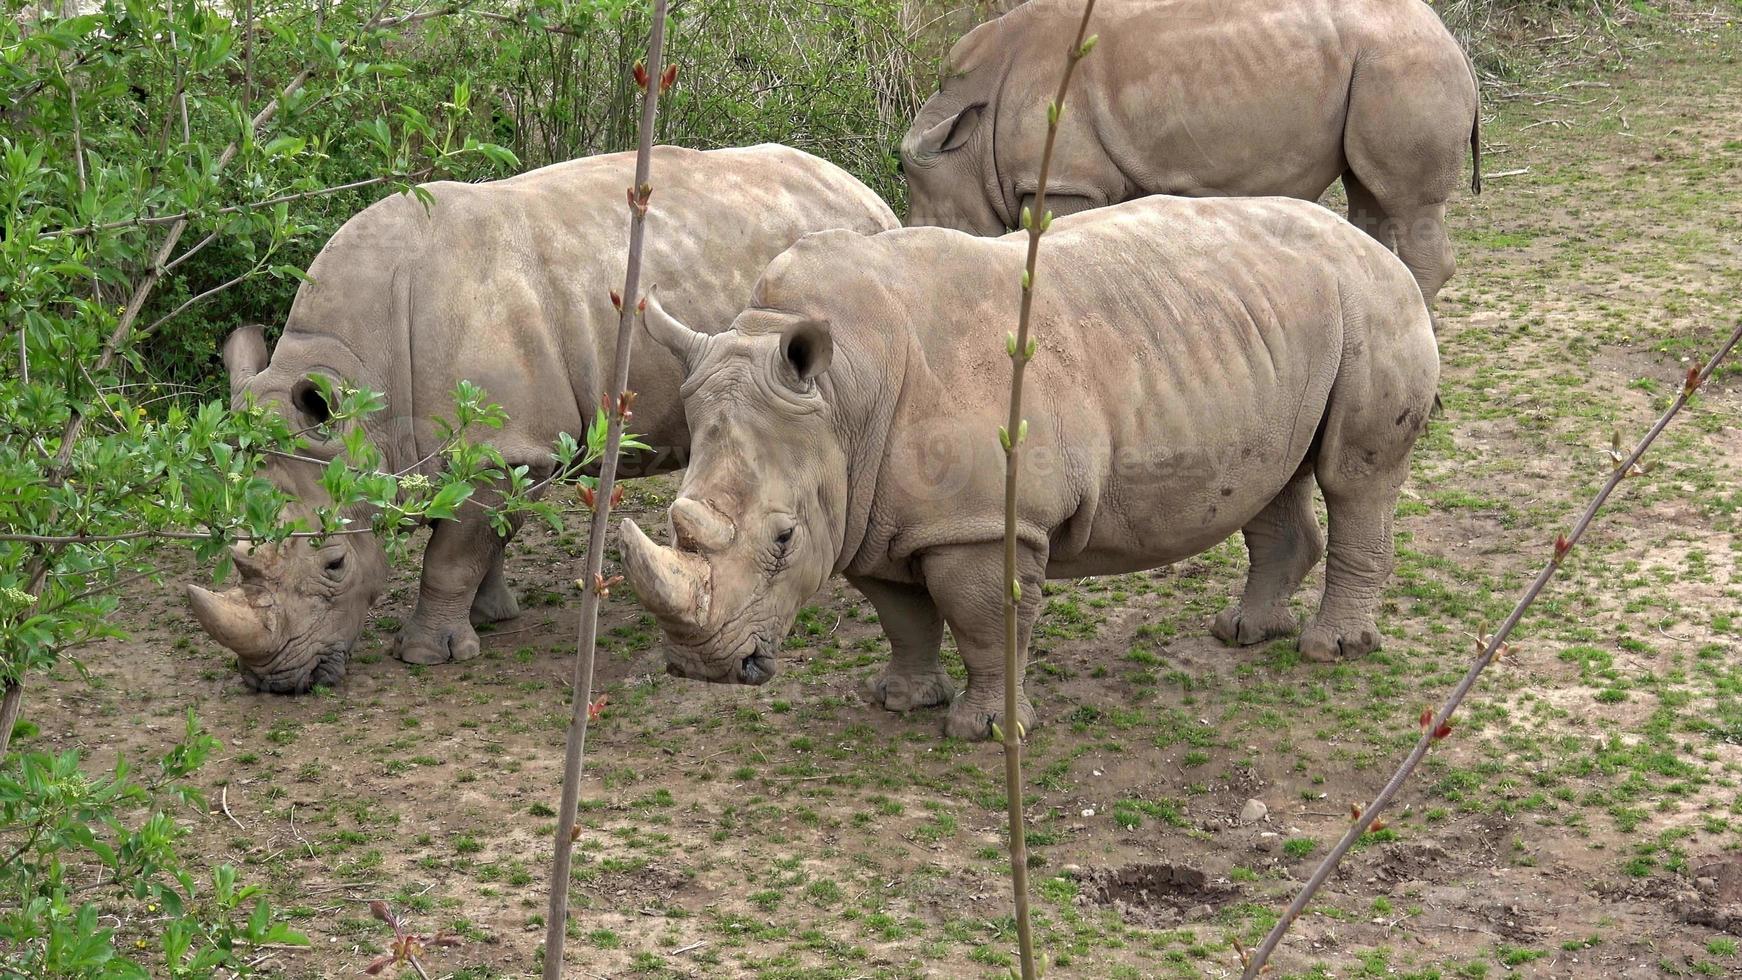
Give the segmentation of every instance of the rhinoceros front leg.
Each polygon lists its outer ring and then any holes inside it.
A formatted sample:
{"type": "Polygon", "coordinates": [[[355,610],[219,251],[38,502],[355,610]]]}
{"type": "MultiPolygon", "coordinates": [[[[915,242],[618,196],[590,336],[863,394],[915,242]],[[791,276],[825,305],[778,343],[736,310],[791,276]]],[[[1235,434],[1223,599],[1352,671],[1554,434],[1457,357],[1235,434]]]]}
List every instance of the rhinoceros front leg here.
{"type": "Polygon", "coordinates": [[[883,672],[867,682],[865,694],[868,701],[897,712],[949,703],[956,695],[955,685],[940,665],[939,657],[944,621],[930,594],[921,586],[874,579],[852,577],[848,580],[868,598],[876,610],[891,647],[891,661],[883,672]]]}
{"type": "Polygon", "coordinates": [[[1315,566],[1323,554],[1324,539],[1312,507],[1313,478],[1310,471],[1301,473],[1242,530],[1249,555],[1249,572],[1243,598],[1222,611],[1211,624],[1211,633],[1225,644],[1245,646],[1292,633],[1299,627],[1288,605],[1307,573],[1315,566]]]}
{"type": "MultiPolygon", "coordinates": [[[[923,569],[928,590],[953,634],[968,675],[968,685],[949,710],[945,724],[945,735],[973,740],[990,738],[992,724],[1006,725],[1004,706],[1005,649],[1003,562],[1002,542],[944,548],[924,558],[923,569]]],[[[1040,606],[1044,577],[1045,558],[1024,547],[1019,551],[1018,568],[1022,591],[1017,624],[1019,672],[1025,670],[1029,641],[1040,606]]],[[[1025,728],[1033,730],[1035,717],[1032,705],[1019,686],[1018,717],[1025,728]]]]}
{"type": "Polygon", "coordinates": [[[411,620],[400,630],[394,653],[399,659],[412,664],[436,664],[470,659],[480,654],[480,641],[470,621],[475,599],[494,566],[500,567],[505,540],[495,533],[481,514],[469,515],[466,521],[437,521],[424,554],[419,600],[411,620]]]}
{"type": "Polygon", "coordinates": [[[472,624],[479,625],[515,618],[520,614],[520,608],[516,598],[509,587],[504,573],[505,555],[507,541],[503,541],[503,546],[495,549],[493,558],[471,604],[469,619],[472,624]]]}

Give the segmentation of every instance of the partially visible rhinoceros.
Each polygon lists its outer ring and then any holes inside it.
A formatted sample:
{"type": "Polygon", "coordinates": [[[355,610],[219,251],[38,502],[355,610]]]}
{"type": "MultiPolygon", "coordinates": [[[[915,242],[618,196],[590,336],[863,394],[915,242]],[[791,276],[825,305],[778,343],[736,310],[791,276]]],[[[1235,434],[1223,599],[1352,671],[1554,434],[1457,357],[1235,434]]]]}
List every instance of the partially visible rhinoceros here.
{"type": "MultiPolygon", "coordinates": [[[[1443,218],[1467,152],[1475,157],[1471,189],[1480,191],[1479,92],[1466,56],[1430,6],[1420,0],[1099,0],[1090,25],[1100,41],[1080,67],[1066,100],[1048,191],[1048,207],[1060,215],[1156,193],[1192,196],[1289,196],[1314,201],[1340,176],[1348,193],[1351,221],[1399,252],[1429,303],[1455,269],[1443,218]]],[[[1083,0],[1034,0],[968,33],[950,52],[939,92],[923,106],[901,146],[911,199],[909,225],[941,225],[990,236],[1015,227],[1035,190],[1050,101],[1081,14],[1083,0]]]]}
{"type": "MultiPolygon", "coordinates": [[[[1428,312],[1406,267],[1383,247],[1322,207],[1297,200],[1148,198],[1057,220],[1042,249],[1033,314],[1039,353],[1027,369],[1019,525],[1020,631],[1025,643],[1042,603],[1042,579],[1133,572],[1182,560],[1243,529],[1252,562],[1244,596],[1214,620],[1215,635],[1245,645],[1295,630],[1288,601],[1325,549],[1312,507],[1315,478],[1326,499],[1331,531],[1323,602],[1298,644],[1310,660],[1360,655],[1380,645],[1375,613],[1393,561],[1392,517],[1412,449],[1434,401],[1439,359],[1428,312]]],[[[910,228],[871,236],[833,231],[807,237],[772,263],[730,331],[710,337],[650,302],[648,328],[685,362],[684,400],[695,444],[680,494],[669,510],[674,545],[657,545],[628,520],[620,539],[627,579],[666,632],[671,673],[718,682],[761,684],[776,672],[775,651],[802,604],[834,573],[842,573],[875,605],[893,656],[868,696],[895,711],[948,702],[955,692],[937,657],[946,621],[968,671],[968,689],[947,714],[948,734],[979,739],[1003,713],[1003,456],[996,433],[1006,419],[1011,364],[1005,338],[1016,323],[1025,234],[985,240],[950,230],[910,228]]]]}
{"type": "MultiPolygon", "coordinates": [[[[619,320],[609,293],[623,284],[627,247],[626,190],[633,182],[633,153],[579,159],[492,183],[429,183],[430,207],[405,194],[382,199],[346,223],[315,259],[270,360],[259,328],[238,330],[223,350],[234,397],[276,403],[295,427],[314,426],[329,413],[311,373],[386,393],[387,408],[365,424],[388,469],[428,473],[440,442],[433,416],[450,414],[456,382],[473,381],[505,409],[511,421],[489,439],[511,465],[526,465],[535,480],[549,474],[558,433],[581,435],[605,392],[619,320]]],[[[767,146],[705,151],[656,147],[643,281],[703,330],[723,330],[748,299],[754,281],[770,260],[807,233],[836,227],[871,233],[897,226],[882,200],[845,171],[793,148],[767,146]]],[[[194,612],[209,634],[237,653],[245,680],[260,690],[296,693],[343,676],[347,654],[389,577],[384,551],[365,533],[235,552],[241,585],[221,594],[189,586],[194,612]]],[[[437,522],[426,549],[418,607],[398,636],[396,655],[423,664],[470,658],[480,651],[472,624],[515,616],[519,610],[502,574],[504,540],[477,519],[437,522]]],[[[630,386],[640,393],[631,428],[656,449],[687,447],[688,438],[678,394],[679,366],[668,353],[643,338],[636,345],[630,386]]],[[[293,517],[326,500],[316,465],[278,458],[268,475],[299,501],[293,517]]],[[[313,446],[311,456],[332,458],[338,445],[313,446]]]]}

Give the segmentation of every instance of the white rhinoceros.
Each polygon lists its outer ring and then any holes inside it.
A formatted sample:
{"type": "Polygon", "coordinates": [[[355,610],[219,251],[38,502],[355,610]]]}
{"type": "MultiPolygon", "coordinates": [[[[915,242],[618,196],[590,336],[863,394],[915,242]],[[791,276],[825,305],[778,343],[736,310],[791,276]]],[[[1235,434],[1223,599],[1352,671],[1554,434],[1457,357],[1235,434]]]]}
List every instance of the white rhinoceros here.
{"type": "MultiPolygon", "coordinates": [[[[1033,317],[1040,351],[1027,370],[1018,558],[1024,643],[1041,606],[1042,580],[1152,569],[1197,554],[1242,529],[1252,561],[1244,596],[1213,621],[1218,638],[1245,645],[1295,630],[1287,602],[1325,550],[1311,504],[1315,478],[1326,499],[1331,531],[1323,602],[1298,644],[1311,660],[1360,655],[1380,645],[1374,615],[1393,560],[1392,517],[1412,449],[1434,402],[1439,360],[1429,317],[1410,272],[1386,249],[1325,209],[1299,200],[1148,198],[1057,220],[1041,251],[1033,317]]],[[[937,659],[946,621],[968,670],[968,688],[947,714],[948,735],[982,738],[1002,715],[1004,464],[996,433],[1006,418],[1010,368],[1005,338],[1016,322],[1026,235],[979,239],[953,230],[911,228],[874,235],[831,231],[807,237],[771,264],[729,331],[710,337],[650,302],[646,322],[688,369],[682,390],[695,448],[670,516],[673,546],[656,545],[630,520],[621,525],[625,576],[666,633],[670,673],[718,682],[761,684],[776,672],[775,651],[802,604],[834,573],[842,573],[875,605],[893,654],[868,696],[895,711],[948,702],[956,692],[937,659]]]]}
{"type": "MultiPolygon", "coordinates": [[[[1480,190],[1479,95],[1467,57],[1430,6],[1420,0],[1098,0],[1091,25],[1100,42],[1079,68],[1066,101],[1048,192],[1049,208],[1059,215],[1157,193],[1193,196],[1290,196],[1314,201],[1339,177],[1345,182],[1352,221],[1399,252],[1430,304],[1455,267],[1444,225],[1445,204],[1459,182],[1465,153],[1475,157],[1472,190],[1480,190]]],[[[902,162],[911,188],[910,224],[947,226],[990,236],[1014,227],[1035,189],[1048,102],[1055,97],[1066,48],[1081,16],[1082,0],[1034,0],[968,33],[951,51],[939,91],[923,106],[902,144],[902,162]]]]}
{"type": "MultiPolygon", "coordinates": [[[[609,293],[622,285],[627,249],[626,189],[633,183],[633,153],[579,159],[484,185],[446,182],[427,184],[431,206],[401,194],[377,202],[346,223],[315,259],[271,358],[257,327],[232,334],[224,351],[234,397],[276,403],[296,428],[323,422],[329,410],[309,375],[319,374],[385,393],[388,407],[364,425],[391,470],[429,473],[441,441],[432,416],[450,414],[456,382],[472,380],[505,409],[510,422],[489,438],[510,465],[526,465],[535,480],[549,474],[559,433],[582,434],[607,386],[618,321],[609,293]]],[[[767,145],[702,152],[674,147],[656,147],[643,280],[702,329],[723,329],[744,305],[757,276],[771,259],[809,232],[839,227],[869,233],[896,227],[893,213],[872,191],[834,165],[794,149],[767,145]]],[[[337,680],[389,573],[381,546],[366,533],[235,552],[242,583],[221,594],[189,586],[194,613],[212,637],[237,653],[244,678],[260,691],[297,692],[337,680]]],[[[504,542],[478,513],[473,520],[437,521],[425,552],[419,604],[397,638],[396,655],[419,664],[468,659],[480,651],[472,624],[515,616],[519,610],[502,574],[504,542]]],[[[657,450],[689,445],[677,391],[678,363],[658,345],[640,341],[635,350],[630,386],[640,394],[631,428],[657,450]]],[[[326,500],[318,466],[279,458],[268,475],[296,499],[293,517],[326,500]]],[[[311,448],[314,457],[332,458],[338,444],[311,448]]]]}

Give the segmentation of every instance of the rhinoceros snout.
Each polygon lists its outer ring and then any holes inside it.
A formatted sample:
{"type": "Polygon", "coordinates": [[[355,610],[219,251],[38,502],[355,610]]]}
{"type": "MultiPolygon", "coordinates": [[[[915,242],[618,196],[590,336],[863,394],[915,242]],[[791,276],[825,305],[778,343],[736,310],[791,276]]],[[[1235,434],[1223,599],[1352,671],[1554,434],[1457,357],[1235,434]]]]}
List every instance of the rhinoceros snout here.
{"type": "Polygon", "coordinates": [[[748,652],[727,661],[723,668],[710,673],[703,669],[689,669],[675,658],[667,659],[666,673],[673,677],[710,683],[759,686],[771,680],[778,672],[773,643],[760,637],[753,640],[748,652]]]}

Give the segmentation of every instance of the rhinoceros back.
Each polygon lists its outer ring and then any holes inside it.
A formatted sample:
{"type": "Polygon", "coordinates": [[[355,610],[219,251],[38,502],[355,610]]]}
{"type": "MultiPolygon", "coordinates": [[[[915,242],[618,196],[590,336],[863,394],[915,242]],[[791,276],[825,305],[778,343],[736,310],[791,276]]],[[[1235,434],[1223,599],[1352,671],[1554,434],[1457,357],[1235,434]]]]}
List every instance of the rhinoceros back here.
{"type": "MultiPolygon", "coordinates": [[[[401,194],[379,201],[346,223],[316,258],[300,290],[270,367],[248,385],[256,398],[303,410],[296,388],[311,370],[340,376],[388,394],[388,409],[370,420],[371,435],[393,466],[409,465],[437,448],[434,417],[451,414],[453,388],[462,378],[479,385],[509,413],[509,425],[487,437],[511,461],[543,465],[559,432],[579,433],[607,384],[618,319],[609,294],[622,288],[628,241],[627,189],[633,182],[633,153],[582,158],[489,183],[438,182],[424,185],[429,203],[401,194]]],[[[688,322],[712,333],[728,326],[768,261],[808,232],[840,227],[871,233],[898,226],[886,204],[852,176],[821,159],[780,145],[706,151],[656,147],[642,284],[688,322]]],[[[688,445],[677,389],[680,368],[663,348],[637,336],[631,387],[640,393],[632,429],[656,446],[688,445]]]]}

